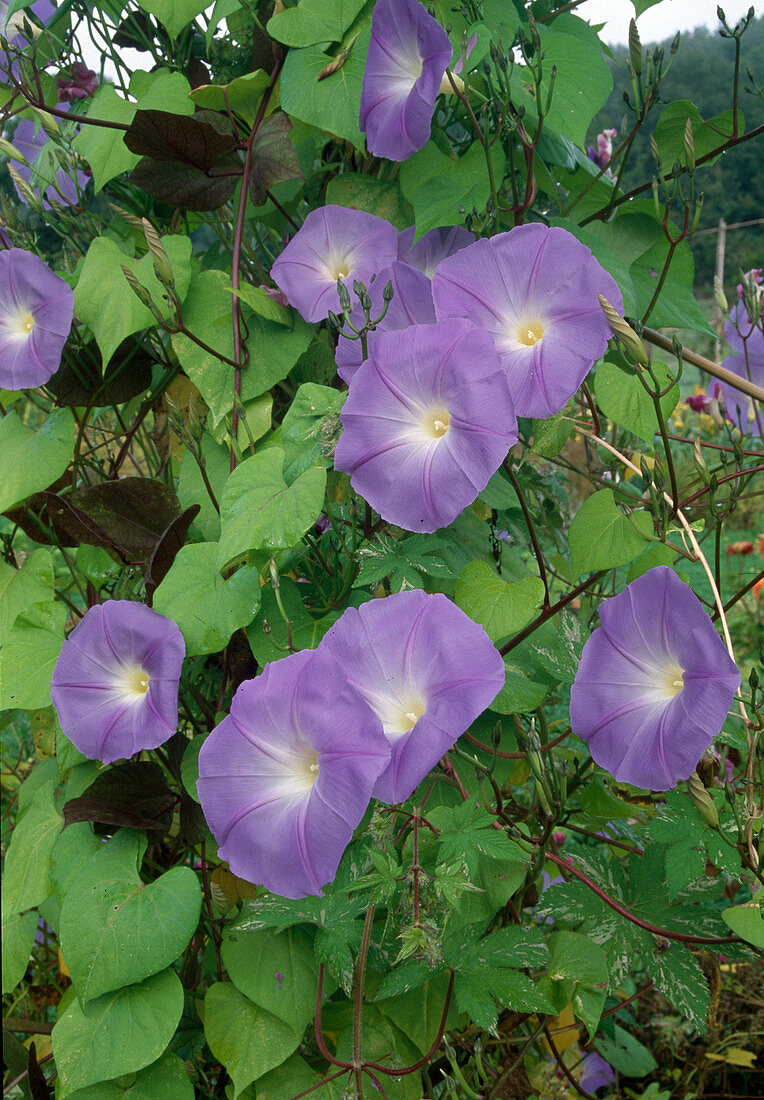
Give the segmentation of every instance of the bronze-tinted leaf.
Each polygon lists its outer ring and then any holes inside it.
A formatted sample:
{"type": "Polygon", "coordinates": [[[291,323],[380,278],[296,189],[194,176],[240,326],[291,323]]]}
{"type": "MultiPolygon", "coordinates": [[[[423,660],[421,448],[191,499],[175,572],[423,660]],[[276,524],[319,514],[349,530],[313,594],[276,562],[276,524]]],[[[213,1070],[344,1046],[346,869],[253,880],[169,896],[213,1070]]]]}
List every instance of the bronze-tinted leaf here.
{"type": "Polygon", "coordinates": [[[231,199],[242,172],[241,163],[238,157],[232,155],[221,158],[209,175],[197,168],[188,165],[166,160],[158,160],[148,157],[142,158],[130,174],[130,180],[152,197],[170,206],[198,211],[205,211],[218,209],[231,199]]]}
{"type": "Polygon", "coordinates": [[[188,508],[172,521],[163,533],[149,560],[145,574],[145,587],[148,607],[152,606],[153,593],[169,571],[176,556],[185,543],[189,528],[201,509],[200,505],[194,505],[188,508]]]}
{"type": "Polygon", "coordinates": [[[277,111],[264,120],[258,130],[253,144],[249,188],[250,197],[254,205],[261,205],[267,200],[266,191],[275,184],[291,179],[303,177],[295,149],[288,137],[293,125],[284,111],[277,111]]]}
{"type": "Polygon", "coordinates": [[[65,803],[63,810],[65,826],[82,821],[91,821],[114,826],[145,829],[168,830],[172,821],[172,810],[177,798],[167,785],[163,769],[156,762],[124,762],[102,772],[80,796],[65,803]]]}
{"type": "Polygon", "coordinates": [[[132,153],[164,162],[178,162],[195,167],[203,172],[208,172],[219,158],[232,152],[237,147],[237,140],[230,131],[230,124],[224,116],[210,112],[200,112],[189,117],[158,110],[137,110],[129,129],[124,133],[124,141],[132,153]]]}
{"type": "Polygon", "coordinates": [[[180,512],[181,507],[177,497],[163,482],[150,478],[130,477],[101,483],[52,500],[49,493],[47,503],[48,513],[60,522],[65,531],[79,525],[75,543],[84,542],[109,549],[118,548],[130,561],[144,561],[150,556],[166,529],[180,512]]]}
{"type": "Polygon", "coordinates": [[[140,394],[149,387],[151,381],[153,360],[135,339],[129,338],[122,343],[112,357],[104,371],[101,364],[101,356],[94,340],[82,347],[65,348],[60,368],[46,385],[56,395],[58,405],[97,407],[121,404],[140,394]]]}

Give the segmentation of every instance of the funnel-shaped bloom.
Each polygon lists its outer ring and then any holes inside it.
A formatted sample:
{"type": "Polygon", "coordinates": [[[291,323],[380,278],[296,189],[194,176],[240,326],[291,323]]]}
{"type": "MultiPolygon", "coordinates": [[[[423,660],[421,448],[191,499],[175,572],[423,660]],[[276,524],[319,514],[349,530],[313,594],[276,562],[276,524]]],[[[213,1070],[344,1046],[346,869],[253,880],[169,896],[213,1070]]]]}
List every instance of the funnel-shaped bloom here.
{"type": "MultiPolygon", "coordinates": [[[[13,134],[13,145],[27,160],[28,166],[19,162],[14,165],[17,175],[37,192],[45,209],[51,209],[51,201],[75,205],[79,200],[79,191],[84,191],[91,175],[89,168],[77,168],[73,154],[67,154],[67,165],[61,164],[58,155],[63,151],[48,136],[38,121],[22,118],[13,134]]],[[[26,201],[24,195],[15,187],[22,201],[26,201]]],[[[63,101],[58,105],[65,107],[63,101]]]]}
{"type": "Polygon", "coordinates": [[[327,651],[303,651],[266,666],[260,677],[241,684],[232,702],[230,713],[207,738],[200,752],[198,790],[204,814],[219,845],[219,853],[236,875],[291,899],[319,893],[333,878],[344,850],[366,810],[374,784],[389,760],[389,749],[378,719],[347,683],[344,670],[327,651]]]}
{"type": "Polygon", "coordinates": [[[399,331],[378,333],[366,362],[355,372],[341,417],[343,430],[335,452],[335,468],[350,474],[352,485],[384,519],[411,531],[431,532],[452,522],[461,511],[475,500],[517,439],[516,420],[506,381],[489,336],[463,321],[443,322],[436,325],[418,325],[399,331]]]}
{"type": "Polygon", "coordinates": [[[622,297],[613,279],[594,258],[589,249],[566,231],[533,223],[478,241],[441,262],[432,282],[437,318],[465,317],[491,334],[507,375],[517,415],[542,418],[559,411],[578,388],[596,359],[602,355],[612,334],[597,299],[600,292],[622,313],[622,297]]]}
{"type": "MultiPolygon", "coordinates": [[[[725,339],[736,353],[724,360],[723,366],[737,375],[764,388],[764,333],[761,328],[761,318],[757,326],[752,326],[745,316],[744,309],[738,308],[738,327],[729,324],[725,330],[725,339]]],[[[761,404],[757,406],[752,398],[728,384],[714,381],[709,388],[709,394],[723,399],[726,416],[743,432],[749,431],[764,436],[764,409],[761,404]]]]}
{"type": "Polygon", "coordinates": [[[178,718],[178,687],[186,645],[178,627],[173,621],[141,604],[129,601],[109,601],[90,608],[64,643],[53,673],[51,694],[63,732],[85,756],[108,763],[129,757],[140,750],[154,748],[166,741],[176,730],[178,718]]]}
{"type": "Polygon", "coordinates": [[[463,227],[454,226],[445,228],[435,228],[424,235],[414,244],[415,228],[411,227],[398,233],[398,259],[423,272],[431,279],[441,261],[475,242],[475,235],[463,227]]]}
{"type": "Polygon", "coordinates": [[[288,300],[308,322],[319,321],[328,316],[329,311],[339,312],[340,308],[336,279],[342,278],[350,291],[355,279],[369,286],[372,276],[389,266],[397,257],[397,233],[393,226],[383,219],[364,212],[334,205],[327,205],[310,212],[301,227],[272,266],[271,275],[288,300]]]}
{"type": "Polygon", "coordinates": [[[369,151],[375,155],[401,162],[426,145],[429,138],[434,104],[453,51],[447,33],[417,0],[378,0],[374,8],[371,35],[363,81],[360,105],[360,129],[365,132],[369,151]]]}
{"type": "MultiPolygon", "coordinates": [[[[371,318],[379,316],[383,308],[383,291],[388,281],[392,284],[393,296],[381,322],[367,336],[367,350],[372,349],[378,332],[400,330],[416,324],[434,324],[436,320],[430,279],[420,271],[404,262],[396,261],[389,268],[381,272],[369,290],[372,303],[371,318]]],[[[361,341],[348,339],[340,335],[336,351],[336,362],[340,376],[349,383],[362,361],[362,350],[361,341]]],[[[357,330],[364,322],[364,315],[359,303],[353,311],[350,320],[357,330]]]]}
{"type": "Polygon", "coordinates": [[[593,759],[618,779],[642,788],[665,790],[691,775],[700,757],[720,731],[740,682],[740,674],[697,596],[668,567],[657,567],[647,572],[599,607],[601,626],[588,638],[572,689],[570,711],[573,733],[587,741],[593,759]]]}
{"type": "Polygon", "coordinates": [[[394,803],[407,799],[437,762],[491,702],[504,685],[504,661],[484,631],[443,595],[430,595],[418,590],[403,592],[348,609],[324,637],[319,648],[328,650],[345,669],[350,683],[378,716],[392,752],[390,763],[377,780],[373,795],[385,802],[394,803]]]}
{"type": "Polygon", "coordinates": [[[0,252],[0,386],[11,390],[34,387],[46,383],[59,367],[63,349],[72,324],[74,305],[73,291],[64,280],[50,270],[40,257],[23,249],[13,248],[0,252]]]}

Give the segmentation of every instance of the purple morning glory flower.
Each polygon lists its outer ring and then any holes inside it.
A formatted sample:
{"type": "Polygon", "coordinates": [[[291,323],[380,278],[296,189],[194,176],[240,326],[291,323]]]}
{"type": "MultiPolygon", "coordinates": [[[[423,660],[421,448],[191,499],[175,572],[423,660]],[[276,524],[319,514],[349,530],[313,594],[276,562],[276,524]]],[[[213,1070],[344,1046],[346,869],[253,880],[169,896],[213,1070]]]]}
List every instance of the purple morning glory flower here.
{"type": "Polygon", "coordinates": [[[441,262],[432,283],[437,318],[465,317],[491,334],[505,369],[517,416],[545,418],[560,410],[585,378],[593,363],[604,353],[612,333],[598,303],[597,292],[604,294],[622,313],[622,297],[612,277],[596,261],[588,248],[565,230],[533,223],[478,241],[441,262]]]}
{"type": "MultiPolygon", "coordinates": [[[[430,279],[420,271],[404,262],[396,261],[389,268],[379,274],[369,291],[372,302],[371,318],[379,317],[383,307],[383,289],[389,281],[393,287],[393,297],[381,322],[367,336],[367,350],[371,349],[379,332],[400,330],[416,324],[434,324],[436,320],[430,279]]],[[[352,340],[340,335],[335,358],[340,375],[348,384],[362,362],[362,346],[360,340],[352,340]]],[[[364,315],[359,303],[354,309],[349,320],[356,328],[360,328],[364,320],[364,315]]]]}
{"type": "Polygon", "coordinates": [[[431,532],[452,522],[479,494],[517,439],[517,425],[509,390],[489,335],[464,321],[443,321],[436,325],[418,325],[399,331],[377,333],[367,360],[353,376],[348,397],[341,414],[343,430],[335,451],[335,468],[350,474],[352,487],[386,520],[412,531],[431,532]]]}
{"type": "MultiPolygon", "coordinates": [[[[725,339],[735,354],[725,359],[723,365],[735,374],[760,386],[764,386],[764,335],[760,322],[752,326],[745,316],[745,311],[739,308],[737,325],[728,324],[725,330],[725,339]]],[[[726,416],[743,432],[749,431],[764,436],[764,410],[752,398],[724,382],[714,382],[708,391],[714,390],[716,396],[723,399],[726,416]]]]}
{"type": "Polygon", "coordinates": [[[570,716],[573,733],[587,741],[593,759],[620,781],[653,790],[667,790],[691,775],[700,757],[720,731],[740,682],[740,674],[705,610],[690,588],[668,567],[656,567],[644,573],[614,598],[604,601],[599,608],[601,626],[588,638],[571,692],[570,716]]]}
{"type": "MultiPolygon", "coordinates": [[[[12,46],[21,49],[39,33],[41,28],[49,21],[56,9],[55,4],[48,0],[36,0],[26,8],[18,11],[8,19],[9,3],[5,0],[0,0],[0,32],[12,46]]],[[[0,69],[8,69],[9,56],[4,50],[0,50],[0,69]]],[[[14,76],[18,78],[18,68],[16,60],[12,60],[11,69],[14,76]]]]}
{"type": "MultiPolygon", "coordinates": [[[[79,201],[79,191],[84,191],[92,174],[89,169],[66,167],[60,164],[55,151],[59,148],[48,137],[44,129],[32,119],[22,119],[14,132],[12,142],[15,147],[27,160],[28,166],[18,162],[14,166],[16,172],[29,186],[36,190],[45,209],[50,209],[51,201],[76,205],[79,201]]],[[[16,189],[21,200],[25,201],[24,196],[16,189]]],[[[58,106],[66,107],[62,101],[58,106]]]]}
{"type": "Polygon", "coordinates": [[[475,242],[475,236],[464,227],[455,226],[445,228],[436,228],[423,235],[418,242],[414,243],[415,227],[411,227],[398,233],[398,259],[423,272],[431,279],[441,261],[475,242]]]}
{"type": "Polygon", "coordinates": [[[426,145],[429,139],[434,105],[453,52],[447,33],[417,0],[378,0],[373,11],[371,35],[363,81],[360,105],[360,129],[366,133],[367,147],[374,155],[401,162],[426,145]]]}
{"type": "Polygon", "coordinates": [[[344,670],[327,650],[303,651],[268,665],[256,679],[244,682],[235,694],[229,715],[211,732],[200,751],[198,791],[205,817],[220,847],[218,852],[237,876],[262,885],[281,896],[293,898],[320,894],[323,886],[333,879],[343,852],[367,809],[373,787],[389,760],[389,749],[377,718],[348,685],[344,670]]]}
{"type": "Polygon", "coordinates": [[[74,309],[74,295],[67,283],[48,268],[40,257],[23,249],[13,248],[0,252],[0,386],[12,390],[35,387],[46,383],[59,367],[63,349],[71,327],[74,309]]]}
{"type": "Polygon", "coordinates": [[[580,1084],[582,1089],[586,1092],[592,1093],[598,1089],[611,1084],[615,1079],[615,1073],[612,1066],[596,1052],[592,1051],[585,1055],[580,1067],[581,1071],[580,1084]]]}
{"type": "Polygon", "coordinates": [[[166,741],[176,730],[178,718],[178,686],[186,646],[178,626],[171,620],[140,603],[129,601],[108,601],[104,604],[91,607],[64,643],[53,673],[51,695],[63,732],[85,756],[108,763],[129,757],[140,750],[154,748],[166,741]]]}
{"type": "Polygon", "coordinates": [[[99,85],[98,75],[81,62],[74,62],[71,66],[68,74],[59,74],[57,79],[59,99],[63,102],[71,102],[87,98],[94,95],[99,85]]]}
{"type": "Polygon", "coordinates": [[[349,608],[326,634],[318,650],[327,649],[345,669],[349,682],[379,718],[392,752],[390,762],[376,782],[372,795],[390,804],[407,799],[437,762],[493,700],[505,682],[504,662],[485,632],[442,594],[430,595],[416,589],[364,603],[359,609],[349,608]]]}
{"type": "Polygon", "coordinates": [[[329,311],[339,312],[340,307],[336,280],[341,277],[351,292],[354,279],[369,286],[372,276],[389,266],[397,257],[397,233],[393,226],[383,219],[364,212],[334,205],[328,205],[310,212],[301,227],[272,266],[270,275],[305,320],[312,322],[327,318],[329,311]]]}

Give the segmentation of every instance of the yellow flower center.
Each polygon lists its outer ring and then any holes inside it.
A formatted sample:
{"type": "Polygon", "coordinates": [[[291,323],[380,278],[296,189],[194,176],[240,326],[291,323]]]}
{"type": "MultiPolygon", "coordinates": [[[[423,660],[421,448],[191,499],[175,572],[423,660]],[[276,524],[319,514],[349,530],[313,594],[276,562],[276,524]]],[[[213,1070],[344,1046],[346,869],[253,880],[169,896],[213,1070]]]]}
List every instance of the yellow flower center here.
{"type": "Polygon", "coordinates": [[[330,261],[328,268],[328,273],[333,281],[340,279],[346,279],[351,269],[351,266],[346,255],[341,257],[333,257],[330,261]]]}
{"type": "Polygon", "coordinates": [[[525,346],[532,346],[542,339],[544,332],[544,325],[538,320],[522,320],[518,326],[516,335],[518,342],[525,346]]]}
{"type": "Polygon", "coordinates": [[[450,415],[447,409],[441,407],[428,412],[424,418],[423,423],[425,433],[429,438],[436,439],[440,439],[449,431],[450,415]]]}
{"type": "Polygon", "coordinates": [[[424,714],[426,707],[426,702],[420,698],[416,700],[409,700],[402,704],[400,712],[395,721],[396,728],[395,732],[404,733],[408,732],[415,726],[419,719],[424,714]]]}
{"type": "Polygon", "coordinates": [[[308,748],[304,755],[297,756],[290,770],[292,775],[294,793],[308,792],[317,780],[319,771],[318,754],[315,750],[308,748]]]}
{"type": "Polygon", "coordinates": [[[11,315],[8,326],[10,332],[16,339],[21,340],[28,339],[33,330],[35,322],[32,314],[29,310],[22,308],[17,314],[11,315]]]}
{"type": "Polygon", "coordinates": [[[661,670],[657,678],[657,685],[662,695],[669,699],[673,698],[684,688],[683,669],[676,663],[674,662],[661,670]]]}
{"type": "Polygon", "coordinates": [[[147,693],[149,686],[149,675],[144,669],[139,666],[133,666],[125,670],[122,680],[122,688],[125,694],[137,697],[143,697],[147,693]]]}

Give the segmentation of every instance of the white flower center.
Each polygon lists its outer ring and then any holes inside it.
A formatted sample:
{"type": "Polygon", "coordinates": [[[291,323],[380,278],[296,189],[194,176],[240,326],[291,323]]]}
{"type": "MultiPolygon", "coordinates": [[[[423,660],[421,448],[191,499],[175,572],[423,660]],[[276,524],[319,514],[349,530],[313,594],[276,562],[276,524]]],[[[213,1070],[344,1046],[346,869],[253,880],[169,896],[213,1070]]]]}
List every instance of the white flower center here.
{"type": "Polygon", "coordinates": [[[19,340],[24,340],[28,339],[33,330],[35,322],[32,314],[29,310],[22,307],[17,313],[11,315],[6,323],[6,327],[9,331],[12,338],[19,340]]]}
{"type": "Polygon", "coordinates": [[[381,707],[376,700],[372,701],[372,707],[376,710],[381,721],[385,735],[390,739],[396,739],[413,729],[426,710],[426,700],[420,696],[411,696],[402,700],[394,699],[385,700],[381,707]]]}
{"type": "Polygon", "coordinates": [[[346,254],[341,256],[333,256],[329,258],[327,271],[329,276],[334,283],[339,278],[346,279],[351,269],[351,262],[346,254]]]}

